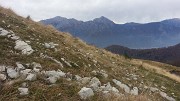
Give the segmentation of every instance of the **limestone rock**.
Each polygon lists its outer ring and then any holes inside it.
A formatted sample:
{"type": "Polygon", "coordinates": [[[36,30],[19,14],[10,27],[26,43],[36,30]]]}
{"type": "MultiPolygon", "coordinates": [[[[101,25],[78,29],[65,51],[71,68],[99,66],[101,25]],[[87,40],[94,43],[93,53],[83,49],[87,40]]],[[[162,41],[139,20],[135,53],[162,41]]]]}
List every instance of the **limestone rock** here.
{"type": "Polygon", "coordinates": [[[123,89],[125,89],[123,90],[127,93],[130,93],[130,88],[126,85],[115,79],[113,79],[113,82],[118,86],[123,89]]]}
{"type": "Polygon", "coordinates": [[[6,68],[6,66],[2,65],[0,67],[0,72],[4,72],[6,68]]]}
{"type": "Polygon", "coordinates": [[[5,36],[9,34],[9,32],[8,31],[3,29],[4,28],[0,28],[0,36],[5,36]]]}
{"type": "Polygon", "coordinates": [[[30,73],[25,80],[32,81],[36,80],[37,77],[36,74],[32,74],[30,73]]]}
{"type": "Polygon", "coordinates": [[[7,68],[7,73],[9,77],[14,79],[15,78],[19,77],[19,74],[15,69],[11,68],[7,68]]]}
{"type": "Polygon", "coordinates": [[[30,73],[32,70],[30,69],[26,69],[19,72],[23,75],[26,75],[30,73]]]}
{"type": "Polygon", "coordinates": [[[0,81],[2,81],[6,80],[6,75],[4,74],[0,74],[0,81]]]}
{"type": "Polygon", "coordinates": [[[42,68],[41,64],[34,62],[32,63],[33,69],[33,71],[38,72],[42,69],[42,68]]]}
{"type": "Polygon", "coordinates": [[[22,54],[31,55],[29,54],[33,53],[34,50],[32,49],[30,45],[29,45],[23,41],[19,40],[15,41],[16,45],[14,48],[14,49],[22,51],[22,54]]]}
{"type": "Polygon", "coordinates": [[[75,77],[75,80],[80,81],[82,80],[82,77],[78,76],[80,75],[75,75],[74,79],[75,77]]]}
{"type": "Polygon", "coordinates": [[[150,91],[154,92],[159,91],[159,89],[154,87],[150,87],[150,91]]]}
{"type": "Polygon", "coordinates": [[[164,92],[160,92],[160,95],[165,98],[169,101],[176,101],[174,98],[170,97],[165,93],[164,92]]]}
{"type": "Polygon", "coordinates": [[[80,97],[80,98],[85,100],[90,97],[95,95],[94,94],[94,93],[92,89],[90,88],[83,87],[78,93],[80,97]]]}
{"type": "Polygon", "coordinates": [[[18,89],[20,93],[20,95],[28,95],[29,93],[28,88],[18,88],[18,89]]]}
{"type": "Polygon", "coordinates": [[[54,47],[59,45],[57,44],[55,44],[52,42],[48,43],[44,43],[45,48],[52,48],[50,49],[54,48],[56,48],[54,47]]]}
{"type": "Polygon", "coordinates": [[[133,95],[138,95],[138,88],[137,87],[133,87],[133,89],[129,92],[133,95]]]}
{"type": "Polygon", "coordinates": [[[22,70],[26,68],[21,64],[18,62],[16,62],[17,68],[18,70],[22,70]]]}
{"type": "Polygon", "coordinates": [[[82,78],[81,82],[82,84],[86,84],[90,81],[91,77],[85,77],[83,78],[82,78]]]}
{"type": "Polygon", "coordinates": [[[67,74],[59,70],[58,71],[52,70],[54,71],[44,71],[45,76],[49,77],[47,79],[47,81],[50,83],[56,83],[57,80],[61,77],[65,77],[66,75],[67,74]]]}
{"type": "Polygon", "coordinates": [[[97,91],[101,85],[101,83],[98,78],[94,77],[93,77],[89,83],[90,87],[92,87],[93,90],[97,91]]]}

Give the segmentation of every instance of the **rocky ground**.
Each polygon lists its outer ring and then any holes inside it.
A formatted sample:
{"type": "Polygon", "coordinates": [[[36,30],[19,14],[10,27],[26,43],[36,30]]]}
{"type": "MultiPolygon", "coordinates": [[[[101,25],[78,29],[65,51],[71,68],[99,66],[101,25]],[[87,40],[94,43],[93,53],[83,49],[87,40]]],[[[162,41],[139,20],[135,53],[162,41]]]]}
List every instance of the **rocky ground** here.
{"type": "Polygon", "coordinates": [[[114,100],[115,101],[140,101],[144,100],[155,101],[162,101],[166,100],[171,101],[176,101],[180,100],[180,86],[179,77],[173,74],[163,75],[170,70],[177,68],[164,64],[158,67],[164,70],[160,72],[155,65],[151,71],[148,67],[147,64],[145,65],[135,63],[133,59],[126,59],[122,56],[113,54],[102,49],[98,49],[92,46],[87,45],[79,39],[71,37],[68,33],[59,32],[48,26],[44,26],[40,24],[18,16],[11,11],[0,7],[0,79],[0,100],[65,100],[98,100],[103,101],[105,100],[110,101],[114,100]],[[169,69],[163,69],[165,67],[169,69]]]}

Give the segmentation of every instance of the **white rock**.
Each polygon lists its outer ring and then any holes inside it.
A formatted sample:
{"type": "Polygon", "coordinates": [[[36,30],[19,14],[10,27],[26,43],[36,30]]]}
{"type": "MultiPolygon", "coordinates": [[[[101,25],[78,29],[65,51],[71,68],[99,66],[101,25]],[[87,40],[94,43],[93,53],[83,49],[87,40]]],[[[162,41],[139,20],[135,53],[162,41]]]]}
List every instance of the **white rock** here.
{"type": "Polygon", "coordinates": [[[80,97],[80,98],[85,100],[90,97],[95,95],[94,94],[94,93],[92,89],[90,88],[83,87],[78,93],[80,97]]]}
{"type": "Polygon", "coordinates": [[[94,77],[93,77],[89,83],[90,87],[92,87],[93,90],[97,91],[101,85],[101,83],[98,78],[94,77]]]}
{"type": "Polygon", "coordinates": [[[48,43],[46,43],[44,44],[45,48],[56,48],[54,47],[59,45],[57,44],[55,44],[52,42],[48,43]]]}
{"type": "Polygon", "coordinates": [[[29,93],[28,88],[18,88],[19,92],[20,90],[20,95],[28,95],[29,93]]]}
{"type": "Polygon", "coordinates": [[[117,88],[113,87],[112,87],[111,91],[115,93],[119,93],[119,90],[117,88]]]}
{"type": "Polygon", "coordinates": [[[22,52],[22,54],[31,55],[29,54],[33,53],[34,50],[32,49],[30,45],[29,45],[23,41],[19,40],[18,40],[14,43],[16,43],[16,47],[15,45],[14,49],[19,50],[23,51],[22,52]]]}
{"type": "Polygon", "coordinates": [[[17,40],[21,38],[20,37],[15,35],[11,36],[13,37],[9,37],[13,40],[17,40]]]}
{"type": "Polygon", "coordinates": [[[28,87],[28,84],[25,82],[20,85],[24,88],[28,87]]]}
{"type": "Polygon", "coordinates": [[[65,77],[66,75],[67,74],[59,70],[58,71],[52,70],[54,71],[46,71],[42,72],[46,75],[45,76],[49,77],[46,79],[50,82],[48,83],[56,83],[57,80],[61,77],[65,77]]]}
{"type": "Polygon", "coordinates": [[[4,72],[6,68],[6,66],[2,65],[0,67],[0,72],[4,72]]]}
{"type": "Polygon", "coordinates": [[[166,89],[166,87],[162,86],[161,87],[162,89],[166,89]]]}
{"type": "Polygon", "coordinates": [[[67,74],[59,70],[57,71],[53,70],[51,71],[45,71],[44,74],[49,77],[57,77],[55,78],[65,77],[66,75],[67,74]]]}
{"type": "Polygon", "coordinates": [[[5,36],[9,34],[9,32],[8,31],[3,29],[4,28],[0,28],[0,36],[5,36]]]}
{"type": "Polygon", "coordinates": [[[111,80],[118,86],[123,89],[125,89],[123,90],[127,93],[130,93],[130,88],[126,85],[115,79],[111,80]]]}
{"type": "Polygon", "coordinates": [[[150,87],[150,91],[154,92],[159,91],[159,89],[154,87],[150,87]]]}
{"type": "Polygon", "coordinates": [[[99,73],[103,75],[104,78],[107,78],[108,76],[108,74],[103,70],[102,69],[99,73]]]}
{"type": "Polygon", "coordinates": [[[36,80],[37,77],[36,74],[32,74],[30,73],[25,80],[32,81],[36,80]]]}
{"type": "Polygon", "coordinates": [[[83,78],[82,78],[81,82],[82,84],[86,84],[90,81],[91,77],[85,77],[83,78]]]}
{"type": "Polygon", "coordinates": [[[169,101],[176,101],[174,98],[170,97],[165,93],[164,92],[160,92],[160,95],[165,98],[169,101]]]}
{"type": "Polygon", "coordinates": [[[75,80],[80,81],[82,80],[82,77],[78,76],[80,75],[75,75],[75,80]]]}
{"type": "Polygon", "coordinates": [[[114,93],[119,93],[119,90],[116,88],[111,86],[110,82],[109,82],[104,86],[99,87],[104,91],[106,91],[114,93]]]}
{"type": "Polygon", "coordinates": [[[30,69],[26,69],[19,72],[24,75],[30,74],[29,73],[33,70],[30,69]]]}
{"type": "Polygon", "coordinates": [[[53,84],[56,83],[57,79],[56,77],[48,77],[47,79],[49,83],[53,84]]]}
{"type": "Polygon", "coordinates": [[[22,70],[26,68],[21,64],[18,62],[16,62],[17,68],[18,70],[22,70]]]}
{"type": "Polygon", "coordinates": [[[41,64],[34,62],[31,64],[33,65],[33,69],[35,72],[39,72],[42,68],[41,64]]]}
{"type": "Polygon", "coordinates": [[[19,73],[18,72],[17,73],[15,69],[11,68],[7,68],[7,73],[10,78],[15,78],[19,77],[19,73]]]}
{"type": "Polygon", "coordinates": [[[2,81],[6,80],[6,75],[4,74],[0,74],[0,81],[2,81]]]}
{"type": "Polygon", "coordinates": [[[133,87],[133,89],[129,92],[133,95],[138,95],[138,88],[137,87],[133,87]]]}
{"type": "Polygon", "coordinates": [[[62,62],[63,60],[64,62],[67,66],[72,67],[72,65],[63,58],[61,58],[62,62]]]}

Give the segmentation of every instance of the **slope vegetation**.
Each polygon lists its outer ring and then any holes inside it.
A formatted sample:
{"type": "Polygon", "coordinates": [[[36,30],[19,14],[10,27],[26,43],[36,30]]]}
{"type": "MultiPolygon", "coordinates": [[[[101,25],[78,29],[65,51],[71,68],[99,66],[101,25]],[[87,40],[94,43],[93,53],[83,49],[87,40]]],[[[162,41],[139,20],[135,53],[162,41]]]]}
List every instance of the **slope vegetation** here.
{"type": "Polygon", "coordinates": [[[173,65],[178,66],[180,66],[180,52],[179,54],[180,48],[180,44],[177,44],[177,45],[164,48],[160,48],[148,49],[131,49],[117,45],[113,45],[108,47],[106,47],[106,49],[114,53],[123,55],[125,54],[133,58],[143,59],[148,60],[157,61],[173,65]]]}
{"type": "Polygon", "coordinates": [[[11,10],[0,7],[0,100],[5,101],[34,100],[53,101],[57,100],[62,101],[80,101],[84,100],[91,101],[97,100],[98,101],[145,101],[149,100],[156,101],[162,101],[167,100],[171,101],[180,100],[180,86],[179,77],[175,75],[171,77],[168,75],[163,75],[157,67],[167,72],[178,68],[164,64],[151,63],[151,61],[135,60],[126,59],[125,57],[113,54],[103,49],[99,49],[88,45],[82,41],[76,38],[74,38],[68,33],[59,32],[52,27],[42,25],[29,19],[26,19],[17,15],[11,10]],[[155,70],[147,68],[147,65],[142,65],[141,62],[146,63],[150,65],[154,65],[155,70]]]}

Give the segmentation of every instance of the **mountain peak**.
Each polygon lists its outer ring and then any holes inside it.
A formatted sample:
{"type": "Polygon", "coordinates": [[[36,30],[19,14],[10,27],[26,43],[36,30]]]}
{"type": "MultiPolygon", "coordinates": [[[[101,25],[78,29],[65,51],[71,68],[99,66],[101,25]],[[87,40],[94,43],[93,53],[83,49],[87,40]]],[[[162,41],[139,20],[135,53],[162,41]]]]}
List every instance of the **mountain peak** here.
{"type": "Polygon", "coordinates": [[[174,19],[169,19],[162,21],[162,23],[175,26],[180,27],[180,18],[172,18],[174,19]]]}
{"type": "Polygon", "coordinates": [[[95,18],[93,21],[95,22],[108,24],[114,24],[114,22],[103,16],[102,16],[98,18],[95,18]]]}

